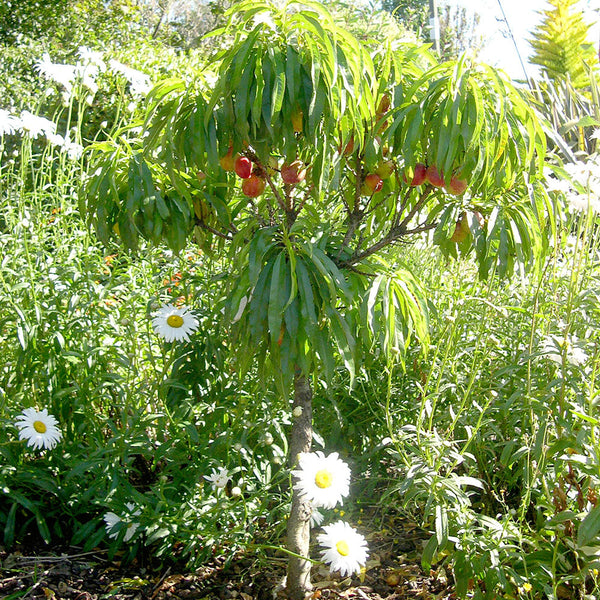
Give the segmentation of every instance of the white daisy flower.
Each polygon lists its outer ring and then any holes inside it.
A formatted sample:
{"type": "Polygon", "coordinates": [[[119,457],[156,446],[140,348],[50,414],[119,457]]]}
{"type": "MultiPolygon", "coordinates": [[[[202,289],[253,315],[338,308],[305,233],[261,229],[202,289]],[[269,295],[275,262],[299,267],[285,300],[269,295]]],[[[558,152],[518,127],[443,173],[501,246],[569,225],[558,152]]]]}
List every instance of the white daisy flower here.
{"type": "Polygon", "coordinates": [[[50,415],[46,408],[39,412],[34,408],[27,408],[16,418],[16,426],[19,430],[19,439],[23,440],[27,440],[27,445],[31,446],[35,449],[42,448],[53,449],[63,436],[57,426],[58,422],[54,416],[50,415]]]}
{"type": "Polygon", "coordinates": [[[44,53],[42,59],[33,66],[38,71],[45,77],[63,86],[69,93],[71,92],[73,83],[77,77],[78,71],[77,66],[65,64],[58,64],[52,62],[48,53],[44,53]]]}
{"type": "Polygon", "coordinates": [[[97,67],[100,71],[104,71],[106,69],[106,65],[103,59],[103,53],[99,51],[94,51],[84,46],[80,46],[78,50],[78,54],[84,64],[88,63],[93,65],[97,67]]]}
{"type": "Polygon", "coordinates": [[[66,92],[66,101],[68,102],[71,96],[74,83],[79,80],[87,88],[94,94],[98,91],[98,86],[95,80],[99,71],[104,70],[105,66],[100,57],[98,58],[99,53],[93,52],[81,47],[79,53],[86,65],[79,64],[75,65],[52,63],[48,53],[44,53],[42,60],[35,64],[34,68],[47,78],[54,81],[63,87],[66,92]]]}
{"type": "Polygon", "coordinates": [[[580,194],[575,192],[571,192],[566,195],[567,201],[571,209],[578,212],[587,212],[590,208],[595,213],[600,212],[600,204],[597,199],[593,195],[580,194]]]}
{"type": "Polygon", "coordinates": [[[294,486],[301,495],[306,495],[316,507],[333,508],[338,502],[342,505],[342,500],[349,492],[350,469],[345,462],[341,460],[335,452],[326,457],[320,450],[314,453],[300,453],[299,458],[299,469],[291,472],[298,480],[294,486]]]}
{"type": "Polygon", "coordinates": [[[310,520],[310,527],[312,528],[316,527],[319,527],[323,521],[324,517],[324,514],[316,508],[312,506],[312,510],[310,520]]]}
{"type": "Polygon", "coordinates": [[[550,176],[545,179],[546,185],[546,191],[556,191],[564,193],[568,193],[571,189],[570,183],[565,179],[559,179],[553,176],[550,176]]]}
{"type": "Polygon", "coordinates": [[[347,523],[341,520],[331,525],[326,526],[322,529],[326,532],[317,536],[319,544],[325,548],[321,553],[321,559],[330,565],[330,572],[339,571],[342,577],[360,572],[362,566],[366,564],[367,554],[368,556],[366,539],[347,523]]]}
{"type": "Polygon", "coordinates": [[[574,366],[581,366],[587,361],[588,357],[584,350],[579,346],[577,337],[573,336],[561,337],[554,335],[549,335],[543,341],[541,351],[545,357],[557,364],[562,365],[563,357],[563,352],[565,357],[566,362],[574,366]]]}
{"type": "Polygon", "coordinates": [[[25,109],[20,116],[20,129],[27,133],[32,137],[36,138],[41,135],[50,136],[56,134],[56,124],[48,119],[33,114],[25,109]]]}
{"type": "Polygon", "coordinates": [[[0,109],[0,136],[7,134],[11,134],[20,129],[21,125],[21,120],[4,109],[0,109]]]}
{"type": "Polygon", "coordinates": [[[197,330],[199,325],[198,321],[186,307],[179,308],[170,304],[161,308],[153,315],[152,324],[154,331],[163,338],[166,342],[179,341],[189,341],[191,333],[197,330]]]}
{"type": "Polygon", "coordinates": [[[123,541],[128,542],[134,535],[139,526],[139,522],[132,522],[131,517],[137,516],[142,513],[139,507],[136,511],[134,503],[127,502],[125,505],[129,513],[122,517],[112,512],[106,513],[103,518],[106,524],[106,529],[108,533],[108,537],[113,539],[117,537],[120,531],[113,531],[116,525],[122,522],[128,525],[124,536],[123,541]]]}
{"type": "Polygon", "coordinates": [[[60,134],[52,134],[47,136],[48,141],[53,145],[61,148],[62,151],[67,153],[69,159],[76,160],[80,158],[84,150],[83,146],[75,142],[71,142],[68,133],[66,137],[61,136],[60,134]]]}
{"type": "Polygon", "coordinates": [[[212,473],[208,476],[204,476],[205,479],[211,483],[214,489],[221,488],[225,488],[230,478],[227,468],[222,467],[217,471],[212,468],[212,473]]]}
{"type": "Polygon", "coordinates": [[[129,67],[115,60],[110,60],[109,63],[110,67],[113,71],[122,75],[129,81],[131,93],[135,96],[143,96],[148,93],[152,86],[151,79],[147,74],[129,67]]]}

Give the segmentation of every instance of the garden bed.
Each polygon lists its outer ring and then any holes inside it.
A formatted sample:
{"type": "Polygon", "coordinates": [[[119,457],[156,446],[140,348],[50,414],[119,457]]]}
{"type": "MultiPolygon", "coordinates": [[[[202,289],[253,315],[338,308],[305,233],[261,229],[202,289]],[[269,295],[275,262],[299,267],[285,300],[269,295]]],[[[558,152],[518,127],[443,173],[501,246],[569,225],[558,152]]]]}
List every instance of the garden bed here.
{"type": "MultiPolygon", "coordinates": [[[[268,561],[260,561],[249,555],[241,555],[226,565],[223,557],[190,573],[182,565],[148,562],[140,556],[129,564],[121,563],[117,557],[110,561],[105,550],[82,552],[79,548],[41,549],[22,547],[11,552],[0,549],[0,597],[7,599],[26,598],[30,599],[91,600],[113,599],[118,600],[218,599],[263,600],[274,598],[285,571],[285,559],[274,557],[268,561]]],[[[424,573],[418,562],[424,535],[410,524],[390,517],[381,530],[368,535],[371,551],[366,571],[362,576],[343,579],[331,574],[325,566],[316,565],[313,570],[314,598],[336,598],[382,600],[398,600],[406,598],[453,598],[452,586],[448,582],[444,569],[424,573]]]]}

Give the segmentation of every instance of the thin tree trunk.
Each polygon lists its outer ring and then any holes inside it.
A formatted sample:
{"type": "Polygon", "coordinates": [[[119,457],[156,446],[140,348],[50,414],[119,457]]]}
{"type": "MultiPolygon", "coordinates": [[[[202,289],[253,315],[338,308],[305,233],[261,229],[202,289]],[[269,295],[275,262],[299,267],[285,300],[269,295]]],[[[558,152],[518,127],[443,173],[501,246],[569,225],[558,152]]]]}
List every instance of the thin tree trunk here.
{"type": "MultiPolygon", "coordinates": [[[[312,440],[312,393],[309,378],[296,372],[294,383],[294,394],[293,409],[298,407],[302,409],[301,415],[293,418],[289,455],[290,468],[296,468],[299,453],[310,451],[312,440]]],[[[292,496],[292,505],[287,527],[287,543],[289,551],[304,557],[309,557],[311,502],[300,496],[295,489],[292,496]]],[[[287,585],[286,590],[290,600],[303,600],[312,588],[310,577],[311,562],[290,555],[287,572],[287,585]]]]}

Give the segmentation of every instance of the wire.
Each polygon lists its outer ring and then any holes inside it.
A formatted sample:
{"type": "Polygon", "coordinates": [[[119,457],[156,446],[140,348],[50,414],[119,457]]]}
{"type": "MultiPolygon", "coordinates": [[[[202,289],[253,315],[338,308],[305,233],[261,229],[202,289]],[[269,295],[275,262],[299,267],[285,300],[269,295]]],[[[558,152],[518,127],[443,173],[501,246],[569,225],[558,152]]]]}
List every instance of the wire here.
{"type": "Polygon", "coordinates": [[[532,87],[525,65],[523,61],[517,44],[510,25],[505,13],[501,0],[498,0],[498,2],[502,15],[504,21],[508,29],[509,35],[512,40],[514,45],[522,68],[527,82],[530,88],[532,87]]]}

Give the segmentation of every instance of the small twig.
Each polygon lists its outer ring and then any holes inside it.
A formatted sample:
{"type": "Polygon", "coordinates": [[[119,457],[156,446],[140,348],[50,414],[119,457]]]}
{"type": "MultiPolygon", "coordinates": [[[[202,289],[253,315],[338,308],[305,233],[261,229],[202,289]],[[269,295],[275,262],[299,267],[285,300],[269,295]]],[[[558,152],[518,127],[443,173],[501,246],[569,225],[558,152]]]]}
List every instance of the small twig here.
{"type": "MultiPolygon", "coordinates": [[[[405,229],[408,224],[412,218],[425,204],[429,200],[433,187],[428,185],[425,191],[420,198],[415,204],[404,219],[396,227],[400,229],[405,229]]],[[[401,213],[398,214],[401,215],[401,213]]]]}
{"type": "Polygon", "coordinates": [[[77,558],[81,558],[87,556],[91,556],[106,553],[108,550],[97,550],[71,555],[67,555],[55,557],[22,557],[18,558],[18,562],[21,563],[31,562],[32,563],[47,563],[60,562],[77,558]]]}
{"type": "Polygon", "coordinates": [[[267,222],[260,213],[258,207],[252,198],[248,198],[248,202],[251,206],[253,210],[254,214],[254,215],[261,225],[261,226],[265,227],[269,226],[267,222]]]}
{"type": "Polygon", "coordinates": [[[151,596],[151,600],[154,600],[160,590],[160,588],[165,579],[168,577],[171,571],[171,567],[169,566],[164,574],[159,580],[153,589],[152,595],[151,596]]]}
{"type": "MultiPolygon", "coordinates": [[[[203,220],[196,218],[194,224],[212,233],[217,236],[230,241],[234,238],[220,231],[205,223],[203,220]]],[[[232,231],[232,233],[236,233],[236,231],[232,231]]]]}
{"type": "Polygon", "coordinates": [[[430,230],[436,227],[438,223],[426,223],[424,224],[419,226],[413,229],[403,231],[403,235],[409,235],[417,233],[419,233],[430,230]]]}

